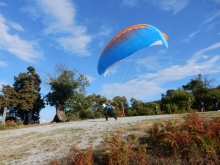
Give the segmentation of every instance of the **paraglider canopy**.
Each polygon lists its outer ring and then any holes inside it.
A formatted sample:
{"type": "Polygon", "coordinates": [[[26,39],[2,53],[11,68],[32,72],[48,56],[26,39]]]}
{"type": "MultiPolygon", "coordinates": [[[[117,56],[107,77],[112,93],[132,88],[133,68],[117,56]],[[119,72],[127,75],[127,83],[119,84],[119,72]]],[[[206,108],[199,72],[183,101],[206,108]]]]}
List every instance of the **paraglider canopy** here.
{"type": "Polygon", "coordinates": [[[168,37],[165,33],[161,33],[161,31],[155,27],[151,25],[143,24],[138,24],[129,27],[123,30],[110,40],[110,41],[106,46],[102,52],[98,62],[98,71],[99,75],[104,76],[108,73],[111,68],[121,60],[131,55],[135,52],[141,49],[151,46],[159,45],[163,45],[166,48],[168,48],[168,42],[167,44],[168,37]]]}

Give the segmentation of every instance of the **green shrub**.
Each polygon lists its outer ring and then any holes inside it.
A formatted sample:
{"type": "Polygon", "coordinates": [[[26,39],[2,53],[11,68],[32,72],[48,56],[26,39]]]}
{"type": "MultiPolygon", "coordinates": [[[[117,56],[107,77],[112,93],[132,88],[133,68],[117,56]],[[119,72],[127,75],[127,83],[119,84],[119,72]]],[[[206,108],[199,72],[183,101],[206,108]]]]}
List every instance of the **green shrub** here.
{"type": "Polygon", "coordinates": [[[16,123],[18,126],[22,126],[23,125],[23,121],[21,120],[17,120],[16,123]]]}
{"type": "Polygon", "coordinates": [[[6,124],[0,123],[0,130],[5,130],[6,128],[6,124]]]}
{"type": "Polygon", "coordinates": [[[127,116],[137,116],[137,111],[133,109],[127,109],[129,110],[125,110],[126,117],[127,116]]]}
{"type": "Polygon", "coordinates": [[[93,119],[95,116],[94,111],[90,110],[81,110],[79,114],[80,118],[83,119],[93,119]]]}

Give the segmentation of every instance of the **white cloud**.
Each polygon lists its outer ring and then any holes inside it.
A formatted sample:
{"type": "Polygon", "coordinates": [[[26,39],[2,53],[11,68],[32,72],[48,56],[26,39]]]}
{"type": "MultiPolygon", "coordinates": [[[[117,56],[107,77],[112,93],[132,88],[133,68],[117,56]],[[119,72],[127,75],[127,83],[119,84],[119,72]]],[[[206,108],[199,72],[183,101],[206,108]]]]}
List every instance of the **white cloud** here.
{"type": "MultiPolygon", "coordinates": [[[[19,58],[25,61],[30,62],[34,62],[34,59],[41,57],[41,52],[36,50],[36,49],[38,45],[36,42],[31,41],[23,40],[17,35],[12,35],[8,33],[9,29],[10,29],[6,24],[7,21],[6,21],[4,17],[0,14],[0,32],[1,30],[0,37],[0,45],[1,49],[3,49],[15,55],[19,58]]],[[[19,24],[15,24],[17,25],[19,24]]],[[[18,27],[20,26],[16,26],[18,27]]]]}
{"type": "Polygon", "coordinates": [[[189,34],[187,38],[182,40],[184,42],[189,43],[192,38],[199,32],[199,30],[195,32],[194,32],[190,34],[189,34]]]}
{"type": "Polygon", "coordinates": [[[180,11],[186,7],[188,5],[189,1],[190,0],[152,0],[152,3],[156,6],[162,9],[162,10],[169,11],[173,11],[174,14],[178,13],[180,11]]]}
{"type": "Polygon", "coordinates": [[[85,56],[90,55],[88,48],[89,43],[93,40],[91,36],[86,34],[86,30],[87,30],[85,26],[78,25],[75,21],[76,11],[74,6],[71,2],[70,0],[57,0],[49,1],[41,0],[37,1],[36,2],[40,8],[43,14],[43,22],[46,28],[44,29],[44,33],[47,35],[55,35],[53,36],[58,38],[54,39],[60,44],[63,49],[74,54],[85,56]]]}
{"type": "Polygon", "coordinates": [[[40,121],[40,124],[48,123],[52,121],[47,121],[43,119],[43,120],[40,121]]]}
{"type": "Polygon", "coordinates": [[[57,39],[57,40],[63,48],[64,50],[71,51],[71,52],[82,56],[87,56],[92,54],[87,50],[87,42],[88,44],[91,40],[92,39],[88,36],[85,36],[81,35],[83,36],[71,37],[62,37],[57,39]]]}
{"type": "MultiPolygon", "coordinates": [[[[146,58],[139,58],[138,57],[137,62],[138,66],[137,69],[138,71],[140,66],[140,68],[143,66],[147,68],[149,70],[158,70],[160,68],[165,67],[163,66],[167,64],[168,63],[164,64],[166,63],[162,63],[159,61],[164,61],[166,59],[167,61],[168,56],[165,56],[165,55],[167,51],[168,50],[162,49],[157,52],[153,51],[148,51],[151,53],[149,54],[154,54],[152,55],[148,55],[145,57],[146,56],[142,56],[146,58]]],[[[155,50],[157,49],[159,48],[155,48],[155,50]]],[[[143,53],[141,54],[144,54],[144,50],[143,53]]]]}
{"type": "Polygon", "coordinates": [[[7,21],[7,23],[10,27],[15,29],[19,31],[24,31],[23,27],[19,24],[11,21],[7,21]]]}
{"type": "Polygon", "coordinates": [[[0,61],[0,67],[5,67],[9,65],[3,61],[0,61]]]}
{"type": "Polygon", "coordinates": [[[211,15],[207,16],[208,18],[202,23],[208,23],[212,21],[218,17],[220,17],[220,11],[214,11],[211,15]]]}
{"type": "Polygon", "coordinates": [[[21,7],[20,11],[26,14],[28,14],[28,15],[31,19],[35,20],[39,19],[41,15],[41,11],[36,9],[32,6],[26,6],[22,8],[21,7]]]}
{"type": "Polygon", "coordinates": [[[97,79],[94,77],[93,77],[86,75],[86,76],[88,79],[90,83],[91,83],[97,79]]]}
{"type": "Polygon", "coordinates": [[[150,70],[154,70],[159,68],[157,67],[160,67],[160,65],[158,61],[155,57],[151,56],[150,56],[146,57],[147,58],[137,60],[137,63],[143,65],[150,70]]]}
{"type": "Polygon", "coordinates": [[[101,94],[111,98],[115,96],[126,96],[126,98],[132,98],[144,100],[149,99],[154,95],[159,94],[166,91],[162,86],[165,84],[176,81],[176,80],[180,80],[189,76],[193,76],[200,73],[205,74],[220,73],[220,66],[218,65],[220,62],[220,54],[208,58],[205,53],[212,50],[220,48],[220,43],[215,44],[210,46],[195,53],[185,64],[181,65],[175,65],[159,70],[154,73],[149,73],[143,74],[138,77],[127,82],[122,84],[117,83],[113,84],[105,84],[102,89],[101,94]]]}
{"type": "MultiPolygon", "coordinates": [[[[98,37],[103,36],[109,37],[112,31],[112,29],[108,27],[104,26],[101,26],[100,31],[99,29],[100,32],[94,37],[98,37]]],[[[104,45],[108,44],[102,40],[101,40],[98,45],[98,47],[102,48],[106,46],[104,45]]]]}
{"type": "Polygon", "coordinates": [[[215,49],[220,48],[220,42],[217,43],[212,45],[207,48],[201,50],[195,53],[196,57],[197,56],[201,55],[208,51],[215,49]]]}
{"type": "Polygon", "coordinates": [[[42,10],[42,11],[44,15],[44,24],[48,27],[45,29],[45,33],[49,34],[58,33],[69,32],[73,32],[74,19],[76,14],[75,15],[76,12],[74,7],[69,0],[55,0],[51,1],[39,0],[40,1],[36,1],[42,10]]]}

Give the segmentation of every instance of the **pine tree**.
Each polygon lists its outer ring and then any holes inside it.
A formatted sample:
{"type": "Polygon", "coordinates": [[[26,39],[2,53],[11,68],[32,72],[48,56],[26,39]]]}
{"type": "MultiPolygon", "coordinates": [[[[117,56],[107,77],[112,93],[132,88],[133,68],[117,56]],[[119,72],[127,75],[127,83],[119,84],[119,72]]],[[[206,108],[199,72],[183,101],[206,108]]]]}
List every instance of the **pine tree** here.
{"type": "Polygon", "coordinates": [[[16,77],[14,77],[15,83],[14,81],[14,86],[15,90],[18,94],[18,96],[17,100],[18,104],[16,108],[21,117],[22,120],[24,120],[25,124],[30,124],[32,123],[32,119],[34,112],[35,111],[40,111],[44,106],[43,100],[41,99],[40,92],[40,85],[42,81],[41,81],[40,77],[35,71],[34,67],[30,66],[27,68],[28,72],[26,73],[21,73],[16,77]],[[39,102],[41,102],[40,106],[36,107],[36,105],[40,105],[36,102],[38,101],[38,103],[40,99],[41,101],[39,102]]]}

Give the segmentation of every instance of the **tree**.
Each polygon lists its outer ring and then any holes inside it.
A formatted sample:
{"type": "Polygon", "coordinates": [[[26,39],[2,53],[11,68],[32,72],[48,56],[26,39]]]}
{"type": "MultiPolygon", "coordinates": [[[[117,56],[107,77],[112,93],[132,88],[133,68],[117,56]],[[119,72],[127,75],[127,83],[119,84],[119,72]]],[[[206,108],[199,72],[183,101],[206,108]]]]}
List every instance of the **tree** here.
{"type": "Polygon", "coordinates": [[[186,111],[190,110],[190,108],[193,102],[194,98],[192,93],[180,88],[176,89],[178,90],[171,89],[167,90],[166,94],[162,94],[161,103],[161,109],[167,113],[175,113],[181,110],[186,111]]]}
{"type": "Polygon", "coordinates": [[[86,96],[80,95],[81,97],[74,98],[67,101],[68,103],[66,110],[67,119],[72,120],[73,120],[76,118],[86,119],[90,119],[99,118],[103,116],[103,109],[102,104],[108,102],[106,98],[100,95],[94,94],[86,96]]]}
{"type": "Polygon", "coordinates": [[[12,87],[8,85],[3,85],[1,92],[3,94],[0,94],[0,108],[2,115],[2,123],[5,123],[6,118],[6,114],[8,107],[13,106],[14,106],[18,103],[16,102],[17,94],[13,87],[12,87]]]}
{"type": "Polygon", "coordinates": [[[127,100],[125,96],[116,96],[113,98],[113,102],[115,102],[115,106],[119,107],[120,108],[122,106],[124,106],[125,109],[128,108],[129,105],[128,104],[127,100]]]}
{"type": "Polygon", "coordinates": [[[32,115],[32,121],[34,124],[38,124],[40,123],[39,118],[40,120],[40,114],[41,108],[42,110],[45,106],[45,103],[43,99],[42,100],[41,95],[39,92],[38,97],[34,104],[32,111],[33,112],[32,115]]]}
{"type": "MultiPolygon", "coordinates": [[[[56,66],[54,75],[48,74],[49,78],[49,82],[48,83],[51,89],[51,90],[45,97],[47,103],[51,105],[56,107],[56,114],[54,118],[54,121],[60,121],[64,122],[68,119],[66,118],[65,109],[70,107],[68,106],[74,104],[74,99],[79,100],[80,97],[85,96],[86,92],[85,87],[89,86],[89,82],[87,78],[83,74],[79,74],[77,70],[69,70],[69,69],[65,67],[66,66],[61,64],[56,66]]],[[[74,110],[76,110],[74,106],[74,110]]]]}
{"type": "MultiPolygon", "coordinates": [[[[28,70],[26,74],[25,72],[19,74],[16,78],[16,75],[14,78],[15,81],[13,85],[15,90],[18,94],[17,100],[16,100],[18,103],[16,109],[22,120],[24,120],[25,124],[31,124],[32,122],[32,118],[34,113],[33,110],[37,100],[41,100],[42,103],[43,101],[40,95],[40,87],[41,81],[40,77],[35,71],[34,67],[30,66],[26,69],[28,70]]],[[[42,109],[44,106],[43,104],[38,110],[42,109]]]]}
{"type": "Polygon", "coordinates": [[[196,109],[198,108],[198,105],[200,101],[203,101],[205,104],[206,110],[211,109],[211,106],[208,105],[212,104],[212,95],[215,93],[216,89],[217,88],[213,88],[213,85],[212,85],[215,80],[216,79],[209,79],[208,76],[203,76],[200,74],[198,74],[198,76],[190,80],[190,82],[185,85],[181,86],[183,87],[183,89],[190,91],[194,96],[195,100],[193,104],[193,108],[196,109]]]}
{"type": "Polygon", "coordinates": [[[129,110],[134,112],[129,112],[128,114],[133,116],[137,116],[142,115],[140,116],[144,115],[148,115],[149,108],[147,107],[147,103],[144,102],[140,100],[137,100],[133,98],[130,99],[131,105],[131,110],[129,110]]]}
{"type": "Polygon", "coordinates": [[[94,112],[94,116],[95,118],[99,118],[102,117],[103,113],[103,109],[102,104],[108,102],[107,98],[103,97],[105,96],[95,94],[93,93],[92,95],[88,95],[85,100],[88,104],[88,106],[89,104],[88,109],[94,112]]]}

